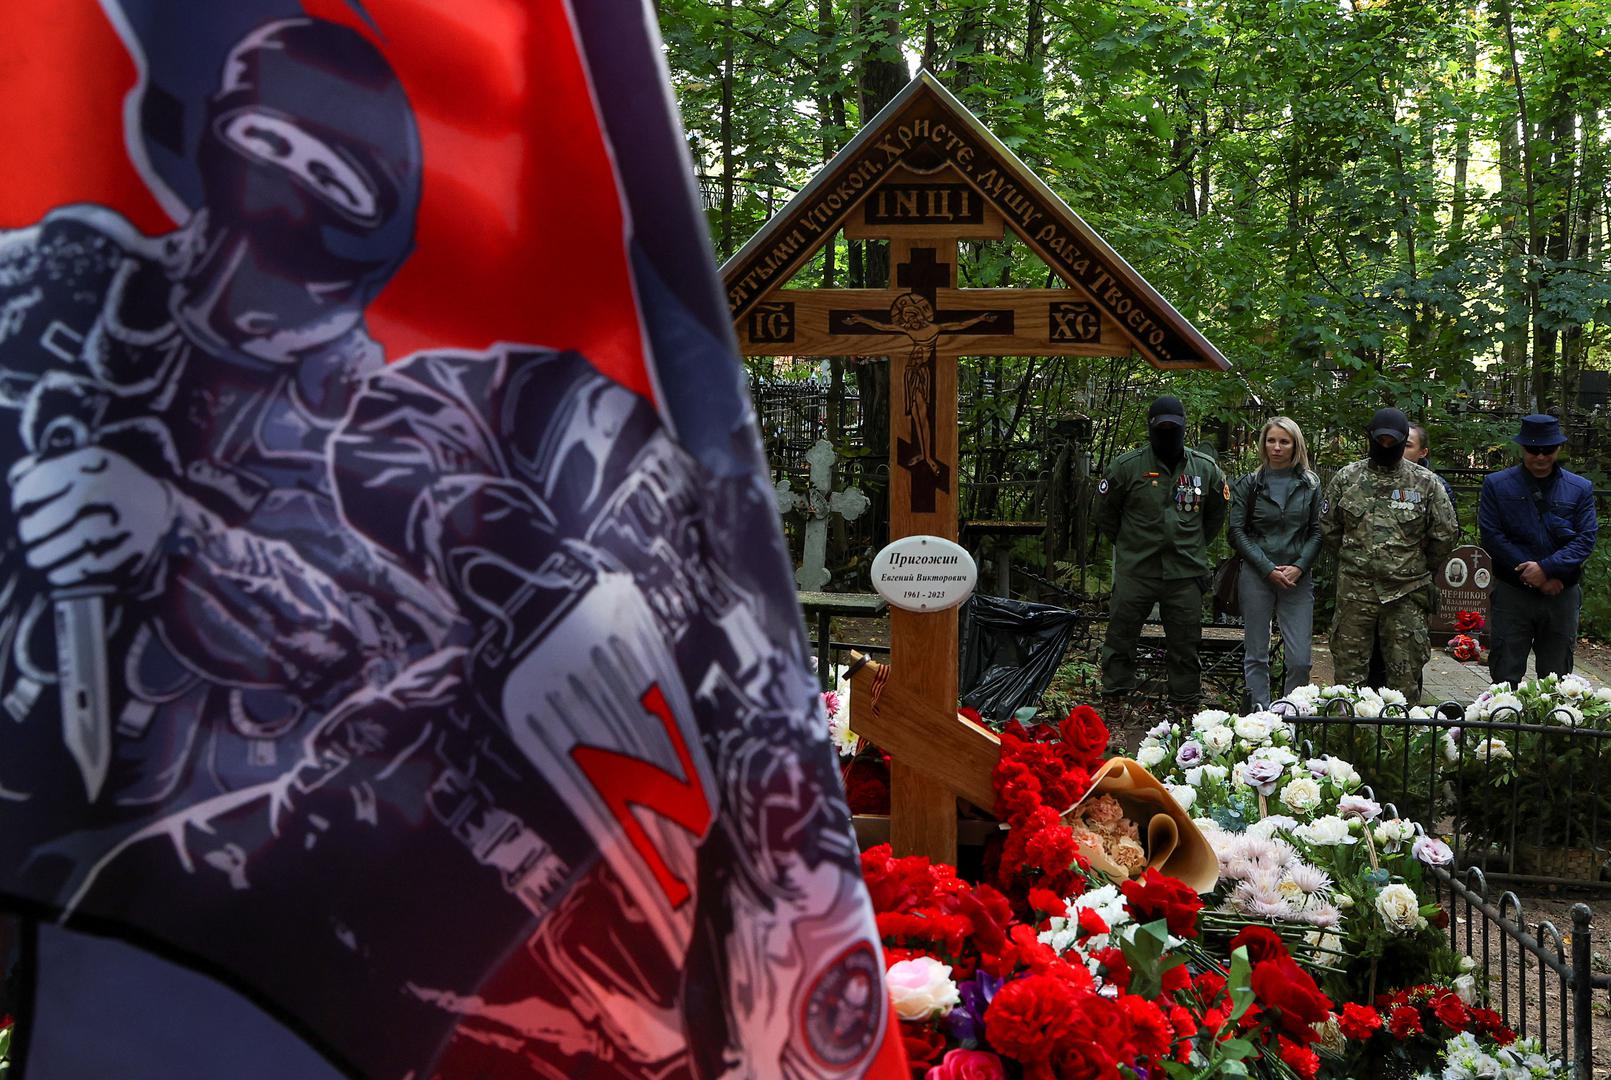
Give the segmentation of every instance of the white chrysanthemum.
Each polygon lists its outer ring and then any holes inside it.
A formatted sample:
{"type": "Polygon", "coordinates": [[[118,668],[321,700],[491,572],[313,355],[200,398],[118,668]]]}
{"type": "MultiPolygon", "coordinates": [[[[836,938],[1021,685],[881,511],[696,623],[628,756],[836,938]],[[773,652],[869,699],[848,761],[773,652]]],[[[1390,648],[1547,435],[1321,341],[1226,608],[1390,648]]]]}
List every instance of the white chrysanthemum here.
{"type": "Polygon", "coordinates": [[[840,757],[851,757],[855,752],[859,738],[849,727],[849,710],[847,706],[841,708],[837,714],[829,719],[828,724],[831,741],[840,757]]]}
{"type": "Polygon", "coordinates": [[[1332,886],[1332,879],[1323,869],[1298,859],[1287,867],[1288,878],[1304,893],[1315,894],[1328,892],[1332,886]]]}
{"type": "Polygon", "coordinates": [[[1408,704],[1406,697],[1401,691],[1390,688],[1380,688],[1377,692],[1380,699],[1385,705],[1404,706],[1408,704]]]}
{"type": "Polygon", "coordinates": [[[1358,717],[1377,717],[1381,715],[1384,703],[1382,698],[1372,689],[1363,689],[1354,703],[1353,714],[1358,717]]]}
{"type": "Polygon", "coordinates": [[[1336,902],[1317,900],[1307,905],[1303,911],[1303,920],[1311,925],[1326,929],[1333,929],[1339,926],[1342,918],[1341,911],[1336,902]]]}

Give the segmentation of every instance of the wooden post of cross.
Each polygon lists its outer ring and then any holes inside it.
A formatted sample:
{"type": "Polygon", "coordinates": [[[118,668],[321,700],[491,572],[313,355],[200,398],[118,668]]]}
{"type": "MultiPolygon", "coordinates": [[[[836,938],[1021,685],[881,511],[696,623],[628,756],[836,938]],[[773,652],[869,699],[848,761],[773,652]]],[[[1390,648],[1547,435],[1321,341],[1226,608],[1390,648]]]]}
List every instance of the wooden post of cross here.
{"type": "MultiPolygon", "coordinates": [[[[1138,353],[1158,368],[1229,368],[1222,355],[926,71],[906,88],[722,268],[729,308],[744,353],[754,356],[888,356],[890,360],[890,537],[922,534],[957,539],[957,361],[960,356],[1111,356],[1138,353]],[[1057,289],[959,289],[957,242],[999,240],[1008,226],[1065,283],[1057,289]],[[892,288],[843,290],[785,288],[786,282],[841,231],[848,240],[888,240],[892,288]]],[[[990,732],[958,715],[958,627],[956,610],[936,612],[892,611],[890,666],[868,665],[852,678],[854,730],[887,750],[893,758],[891,840],[896,852],[955,862],[957,796],[990,810],[993,800],[990,777],[999,746],[990,732]]]]}

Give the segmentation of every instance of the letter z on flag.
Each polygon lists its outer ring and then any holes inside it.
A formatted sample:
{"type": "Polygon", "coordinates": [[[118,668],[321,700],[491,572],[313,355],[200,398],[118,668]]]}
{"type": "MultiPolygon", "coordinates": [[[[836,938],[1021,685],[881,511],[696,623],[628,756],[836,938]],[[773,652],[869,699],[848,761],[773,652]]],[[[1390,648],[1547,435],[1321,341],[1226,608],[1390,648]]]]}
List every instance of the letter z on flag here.
{"type": "Polygon", "coordinates": [[[16,1041],[29,1076],[44,1078],[686,1076],[902,1076],[906,1067],[882,986],[883,961],[815,690],[767,476],[648,6],[640,3],[353,0],[14,2],[0,9],[0,32],[26,60],[0,66],[0,140],[21,168],[0,189],[0,460],[10,481],[0,524],[0,901],[29,922],[37,984],[16,1041]]]}

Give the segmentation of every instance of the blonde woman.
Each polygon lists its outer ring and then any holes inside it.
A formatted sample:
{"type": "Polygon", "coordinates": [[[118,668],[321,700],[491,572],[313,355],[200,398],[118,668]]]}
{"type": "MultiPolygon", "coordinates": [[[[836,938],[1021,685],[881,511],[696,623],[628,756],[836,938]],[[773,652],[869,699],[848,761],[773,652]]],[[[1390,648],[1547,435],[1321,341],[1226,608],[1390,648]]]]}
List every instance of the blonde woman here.
{"type": "Polygon", "coordinates": [[[1249,700],[1257,708],[1272,703],[1269,667],[1269,648],[1272,617],[1278,619],[1287,663],[1283,694],[1309,681],[1314,600],[1312,568],[1321,547],[1320,515],[1322,500],[1320,480],[1310,467],[1306,445],[1300,427],[1289,417],[1275,416],[1262,425],[1259,441],[1261,467],[1234,483],[1228,523],[1228,540],[1245,561],[1237,583],[1245,626],[1244,669],[1249,700]]]}

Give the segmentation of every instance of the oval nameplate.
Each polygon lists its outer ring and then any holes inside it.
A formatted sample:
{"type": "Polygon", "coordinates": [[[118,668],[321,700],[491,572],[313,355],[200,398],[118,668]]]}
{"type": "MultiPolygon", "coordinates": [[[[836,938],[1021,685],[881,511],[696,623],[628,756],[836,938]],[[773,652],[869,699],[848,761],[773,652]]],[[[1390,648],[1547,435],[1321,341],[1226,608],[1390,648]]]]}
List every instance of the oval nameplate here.
{"type": "Polygon", "coordinates": [[[893,606],[909,611],[930,612],[945,610],[962,603],[974,590],[977,580],[977,567],[971,556],[958,544],[937,536],[915,535],[899,539],[884,547],[873,560],[870,572],[872,587],[893,606]]]}

